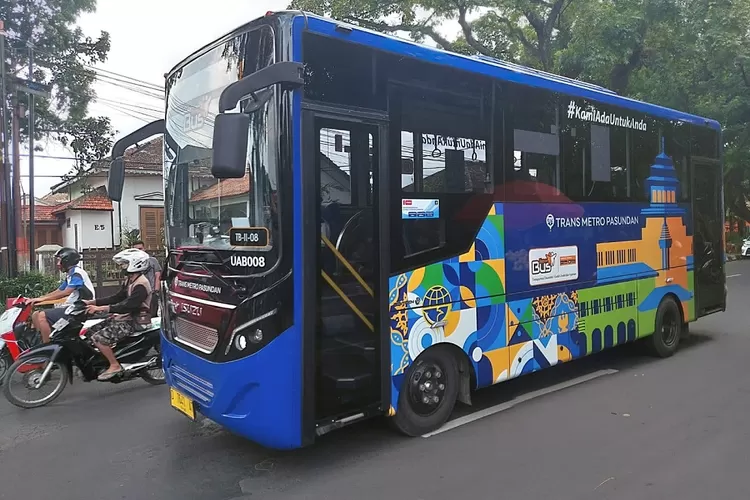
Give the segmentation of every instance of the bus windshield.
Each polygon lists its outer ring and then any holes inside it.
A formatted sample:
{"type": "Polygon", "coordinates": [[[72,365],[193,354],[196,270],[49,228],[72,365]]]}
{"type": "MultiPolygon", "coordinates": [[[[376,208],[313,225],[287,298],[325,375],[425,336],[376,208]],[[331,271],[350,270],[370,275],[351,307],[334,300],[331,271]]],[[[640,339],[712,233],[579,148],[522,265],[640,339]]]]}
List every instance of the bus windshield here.
{"type": "Polygon", "coordinates": [[[171,74],[167,83],[167,102],[164,165],[167,243],[170,248],[203,247],[214,249],[258,250],[258,247],[231,246],[229,228],[266,228],[268,236],[267,248],[273,247],[275,229],[278,225],[278,212],[275,205],[278,186],[278,171],[275,154],[271,151],[272,130],[275,122],[275,88],[268,88],[240,103],[237,110],[250,114],[251,120],[248,144],[246,175],[242,178],[216,180],[211,173],[213,124],[218,111],[219,97],[226,86],[274,63],[274,36],[270,27],[262,26],[219,45],[189,62],[171,74]]]}

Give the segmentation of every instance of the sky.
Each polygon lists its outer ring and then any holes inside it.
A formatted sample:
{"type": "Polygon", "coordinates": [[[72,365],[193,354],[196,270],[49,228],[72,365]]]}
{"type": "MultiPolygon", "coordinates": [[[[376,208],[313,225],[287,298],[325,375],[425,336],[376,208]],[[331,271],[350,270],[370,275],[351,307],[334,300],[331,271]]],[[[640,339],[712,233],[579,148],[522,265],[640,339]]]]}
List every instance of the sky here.
{"type": "MultiPolygon", "coordinates": [[[[80,17],[78,24],[87,35],[96,36],[103,30],[110,32],[111,48],[107,61],[96,66],[100,69],[128,76],[163,87],[165,73],[189,54],[246,22],[264,15],[267,11],[284,10],[290,0],[130,0],[126,2],[115,0],[98,0],[97,11],[80,17]]],[[[116,132],[115,140],[157,118],[159,109],[163,115],[164,101],[98,80],[94,87],[99,101],[89,106],[90,116],[109,116],[116,132]]],[[[71,157],[72,151],[47,141],[44,152],[37,152],[35,158],[35,197],[40,198],[72,168],[73,160],[48,158],[42,156],[71,157]]],[[[27,149],[23,148],[21,166],[24,193],[28,193],[29,186],[27,149]]]]}

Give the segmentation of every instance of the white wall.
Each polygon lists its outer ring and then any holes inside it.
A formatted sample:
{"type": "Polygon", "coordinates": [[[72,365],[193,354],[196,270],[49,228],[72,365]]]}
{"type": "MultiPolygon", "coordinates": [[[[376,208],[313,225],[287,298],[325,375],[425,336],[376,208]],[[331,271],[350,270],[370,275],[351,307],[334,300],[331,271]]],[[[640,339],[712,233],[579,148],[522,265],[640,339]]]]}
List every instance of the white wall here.
{"type": "Polygon", "coordinates": [[[65,220],[62,225],[63,246],[74,248],[81,251],[81,231],[82,224],[81,221],[81,212],[77,211],[65,211],[65,220]],[[76,248],[76,225],[78,229],[78,247],[76,248]],[[67,220],[70,219],[70,227],[67,227],[67,220]]]}
{"type": "Polygon", "coordinates": [[[69,247],[75,247],[76,240],[75,238],[76,224],[78,233],[78,245],[77,250],[92,249],[107,249],[113,247],[112,236],[112,227],[111,212],[107,211],[66,211],[66,221],[69,217],[71,221],[71,227],[67,228],[65,223],[63,223],[63,245],[69,247]]]}
{"type": "Polygon", "coordinates": [[[122,216],[122,226],[128,230],[139,229],[140,221],[140,207],[144,206],[148,207],[163,206],[163,201],[151,200],[135,200],[136,195],[137,196],[155,192],[163,193],[164,187],[162,176],[149,176],[147,177],[127,177],[124,183],[122,199],[121,203],[113,202],[115,231],[115,244],[119,244],[119,236],[121,232],[119,225],[118,214],[118,208],[121,204],[122,216]]]}
{"type": "Polygon", "coordinates": [[[112,212],[106,211],[81,211],[80,214],[80,229],[79,239],[82,249],[108,249],[113,247],[112,236],[112,212]]]}

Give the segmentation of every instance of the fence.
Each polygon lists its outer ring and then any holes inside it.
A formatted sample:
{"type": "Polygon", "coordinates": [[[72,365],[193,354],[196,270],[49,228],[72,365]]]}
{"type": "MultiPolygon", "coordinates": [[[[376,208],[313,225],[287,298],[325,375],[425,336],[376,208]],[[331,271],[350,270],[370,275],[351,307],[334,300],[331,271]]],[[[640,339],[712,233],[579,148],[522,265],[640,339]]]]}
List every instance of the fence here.
{"type": "MultiPolygon", "coordinates": [[[[95,250],[89,249],[81,252],[82,256],[82,262],[81,264],[88,274],[96,289],[96,294],[98,297],[111,295],[117,291],[122,284],[122,278],[121,269],[113,262],[112,258],[120,250],[95,250]]],[[[145,251],[158,258],[163,254],[163,250],[147,250],[145,251]]]]}

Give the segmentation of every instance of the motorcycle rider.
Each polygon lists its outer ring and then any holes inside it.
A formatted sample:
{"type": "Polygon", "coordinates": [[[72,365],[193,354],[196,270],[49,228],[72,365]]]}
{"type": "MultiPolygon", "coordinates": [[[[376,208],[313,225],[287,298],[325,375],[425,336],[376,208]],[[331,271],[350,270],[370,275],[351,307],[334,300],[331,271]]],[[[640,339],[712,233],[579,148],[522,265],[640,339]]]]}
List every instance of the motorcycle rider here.
{"type": "Polygon", "coordinates": [[[120,340],[132,334],[139,329],[151,326],[151,315],[150,311],[152,290],[146,274],[150,265],[150,256],[144,251],[131,248],[117,253],[112,259],[128,277],[119,292],[112,296],[98,299],[85,301],[88,314],[94,314],[100,312],[110,313],[109,317],[102,322],[91,327],[89,331],[92,341],[109,362],[109,368],[98,376],[98,380],[108,380],[123,371],[122,367],[115,356],[112,347],[120,340]]]}
{"type": "Polygon", "coordinates": [[[81,256],[74,248],[64,247],[55,252],[55,256],[57,268],[67,274],[58,289],[43,296],[29,300],[27,303],[32,306],[41,302],[52,301],[67,297],[64,307],[60,307],[34,312],[32,316],[32,325],[40,332],[43,343],[48,343],[51,332],[52,326],[65,315],[66,306],[74,303],[78,300],[91,300],[95,298],[94,286],[85,270],[80,266],[81,256]]]}

